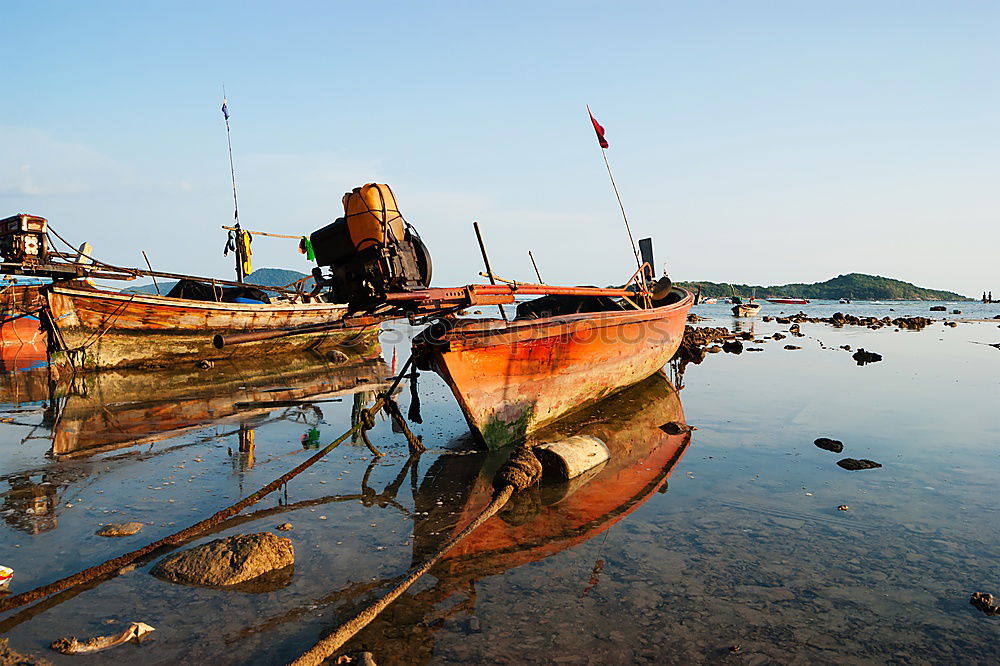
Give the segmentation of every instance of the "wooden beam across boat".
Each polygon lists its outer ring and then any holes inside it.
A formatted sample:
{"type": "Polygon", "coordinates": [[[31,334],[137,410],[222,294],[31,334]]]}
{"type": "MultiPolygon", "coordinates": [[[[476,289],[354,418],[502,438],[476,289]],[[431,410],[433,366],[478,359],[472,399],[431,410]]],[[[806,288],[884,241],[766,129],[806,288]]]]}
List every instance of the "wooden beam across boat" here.
{"type": "Polygon", "coordinates": [[[514,302],[515,297],[520,295],[531,296],[557,295],[623,297],[635,296],[635,292],[626,289],[561,286],[525,283],[511,283],[491,285],[477,284],[451,288],[432,288],[408,292],[391,293],[386,295],[386,301],[391,302],[410,301],[414,302],[433,301],[441,302],[454,301],[466,298],[471,306],[514,302]]]}

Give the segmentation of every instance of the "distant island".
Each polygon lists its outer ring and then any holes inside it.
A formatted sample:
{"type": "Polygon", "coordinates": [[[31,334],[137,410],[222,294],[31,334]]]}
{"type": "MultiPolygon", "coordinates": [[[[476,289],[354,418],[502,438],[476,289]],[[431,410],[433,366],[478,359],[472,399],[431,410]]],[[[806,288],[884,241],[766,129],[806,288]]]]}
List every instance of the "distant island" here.
{"type": "Polygon", "coordinates": [[[899,280],[866,274],[852,273],[838,276],[827,281],[811,284],[794,283],[770,286],[720,283],[696,281],[690,282],[676,282],[677,285],[696,293],[700,286],[702,298],[721,298],[731,296],[733,287],[741,297],[748,298],[755,290],[757,298],[778,298],[782,297],[827,300],[849,299],[854,300],[913,300],[938,301],[971,300],[967,297],[950,291],[927,289],[899,280]]]}
{"type": "MultiPolygon", "coordinates": [[[[275,287],[283,287],[309,275],[293,270],[273,268],[258,268],[246,276],[246,283],[255,285],[275,287]]],[[[126,292],[149,293],[156,294],[157,290],[155,285],[151,283],[125,289],[126,292]]],[[[159,280],[159,291],[166,294],[177,282],[159,280]]],[[[310,276],[305,286],[307,292],[312,289],[314,282],[310,276]]],[[[225,279],[234,280],[230,277],[225,279]]]]}

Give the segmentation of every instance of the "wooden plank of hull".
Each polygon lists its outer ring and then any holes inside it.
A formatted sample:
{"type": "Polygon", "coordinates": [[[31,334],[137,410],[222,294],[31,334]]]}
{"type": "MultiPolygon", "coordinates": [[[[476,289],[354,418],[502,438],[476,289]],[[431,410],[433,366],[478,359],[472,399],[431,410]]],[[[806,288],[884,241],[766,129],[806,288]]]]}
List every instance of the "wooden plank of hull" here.
{"type": "Polygon", "coordinates": [[[208,302],[53,286],[46,294],[53,322],[66,348],[74,352],[59,351],[53,354],[52,363],[57,369],[71,366],[85,369],[174,365],[180,363],[284,352],[312,347],[321,344],[346,346],[348,355],[366,355],[377,342],[378,327],[317,332],[240,345],[222,350],[215,349],[211,340],[213,333],[279,330],[341,321],[348,308],[339,304],[244,304],[208,302]]]}
{"type": "Polygon", "coordinates": [[[686,315],[694,300],[689,293],[681,302],[649,310],[580,314],[513,323],[507,328],[496,328],[493,323],[473,320],[447,334],[445,344],[430,351],[430,362],[450,386],[475,436],[492,449],[517,441],[549,422],[651,376],[672,358],[682,339],[686,315]]]}

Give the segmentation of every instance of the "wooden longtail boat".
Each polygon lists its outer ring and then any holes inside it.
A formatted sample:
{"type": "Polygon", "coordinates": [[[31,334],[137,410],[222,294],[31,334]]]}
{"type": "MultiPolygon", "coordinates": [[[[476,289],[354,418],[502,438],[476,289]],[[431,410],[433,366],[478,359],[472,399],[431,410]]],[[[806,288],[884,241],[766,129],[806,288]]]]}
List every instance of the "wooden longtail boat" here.
{"type": "Polygon", "coordinates": [[[136,293],[122,293],[58,283],[43,289],[52,336],[52,363],[55,368],[89,369],[127,367],[155,367],[306,349],[320,344],[340,346],[348,356],[366,356],[377,344],[378,324],[337,330],[326,328],[342,320],[347,310],[347,305],[326,303],[237,303],[204,301],[136,293]],[[234,333],[288,331],[308,327],[320,329],[254,342],[219,350],[213,345],[212,333],[234,333]]]}
{"type": "Polygon", "coordinates": [[[591,301],[590,311],[533,318],[519,317],[508,323],[493,319],[446,320],[424,331],[414,340],[414,355],[418,368],[435,371],[442,376],[455,395],[475,437],[492,449],[517,441],[558,418],[645,379],[662,368],[671,359],[680,344],[688,311],[694,303],[693,294],[674,287],[656,306],[645,309],[629,309],[609,299],[602,302],[591,301]]]}
{"type": "Polygon", "coordinates": [[[735,316],[746,317],[757,315],[761,309],[761,304],[752,301],[748,303],[735,305],[732,309],[732,311],[735,316]]]}

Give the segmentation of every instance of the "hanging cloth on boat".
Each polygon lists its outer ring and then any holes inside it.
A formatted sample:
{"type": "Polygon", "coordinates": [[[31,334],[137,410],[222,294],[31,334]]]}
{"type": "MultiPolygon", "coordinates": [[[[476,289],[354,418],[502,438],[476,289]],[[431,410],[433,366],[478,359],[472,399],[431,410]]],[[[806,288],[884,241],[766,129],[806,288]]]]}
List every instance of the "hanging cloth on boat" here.
{"type": "Polygon", "coordinates": [[[300,241],[299,246],[299,252],[307,256],[307,260],[311,261],[315,261],[315,253],[311,242],[309,238],[305,236],[303,236],[300,241]]]}
{"type": "Polygon", "coordinates": [[[223,254],[224,257],[228,257],[229,252],[236,252],[235,236],[233,231],[229,231],[223,254]]]}
{"type": "Polygon", "coordinates": [[[248,231],[242,230],[237,231],[238,237],[237,243],[238,242],[242,251],[242,255],[243,271],[244,275],[249,275],[252,271],[252,263],[251,258],[252,252],[251,248],[252,236],[248,231]]]}

